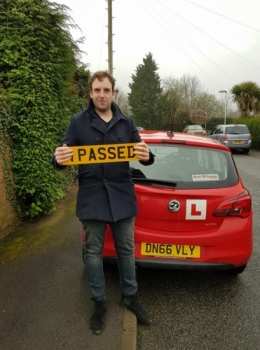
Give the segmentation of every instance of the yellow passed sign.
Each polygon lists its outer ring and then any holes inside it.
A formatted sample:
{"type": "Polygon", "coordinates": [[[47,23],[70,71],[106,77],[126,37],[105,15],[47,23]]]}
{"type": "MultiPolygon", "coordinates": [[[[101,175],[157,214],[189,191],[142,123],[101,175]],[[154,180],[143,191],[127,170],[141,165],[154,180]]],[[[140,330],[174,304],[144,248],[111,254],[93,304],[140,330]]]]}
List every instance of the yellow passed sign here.
{"type": "Polygon", "coordinates": [[[138,160],[138,158],[133,154],[133,149],[136,143],[128,143],[124,144],[113,144],[80,146],[69,146],[69,148],[73,150],[73,156],[70,160],[63,163],[63,165],[70,165],[87,164],[115,162],[120,162],[138,160]]]}

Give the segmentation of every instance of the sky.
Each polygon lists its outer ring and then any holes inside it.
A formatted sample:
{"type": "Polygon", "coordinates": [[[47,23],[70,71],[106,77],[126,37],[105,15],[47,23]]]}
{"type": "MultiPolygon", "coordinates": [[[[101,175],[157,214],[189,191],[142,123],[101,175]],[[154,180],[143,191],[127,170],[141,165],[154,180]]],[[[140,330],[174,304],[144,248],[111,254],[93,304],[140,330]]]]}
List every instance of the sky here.
{"type": "MultiPolygon", "coordinates": [[[[236,84],[246,81],[252,81],[260,84],[260,0],[254,0],[121,0],[112,0],[113,58],[113,75],[116,80],[116,87],[124,93],[130,92],[129,85],[132,81],[132,75],[136,73],[136,69],[139,64],[143,64],[143,60],[147,54],[151,53],[158,67],[157,72],[162,80],[168,78],[174,78],[179,79],[185,75],[196,76],[207,93],[213,94],[219,99],[223,98],[225,94],[218,92],[225,89],[230,97],[230,89],[236,84]]],[[[79,45],[80,49],[85,52],[80,60],[87,65],[92,73],[98,70],[108,70],[108,13],[107,8],[109,3],[105,0],[56,0],[55,2],[70,7],[68,13],[81,30],[71,30],[71,34],[75,40],[85,36],[84,44],[79,45]]]]}

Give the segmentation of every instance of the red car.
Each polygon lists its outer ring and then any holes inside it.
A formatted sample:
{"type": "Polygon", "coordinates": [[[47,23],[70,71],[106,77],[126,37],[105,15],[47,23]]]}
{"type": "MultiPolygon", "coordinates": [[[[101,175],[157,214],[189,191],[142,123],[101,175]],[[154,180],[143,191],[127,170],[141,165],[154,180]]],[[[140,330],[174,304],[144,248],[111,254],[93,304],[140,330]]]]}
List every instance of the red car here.
{"type": "MultiPolygon", "coordinates": [[[[155,163],[150,166],[144,166],[137,161],[130,162],[133,181],[135,185],[139,209],[136,219],[135,228],[135,254],[137,266],[181,269],[188,268],[196,268],[225,270],[233,274],[237,274],[243,272],[252,253],[253,244],[252,225],[252,206],[250,193],[246,189],[238,172],[230,150],[225,146],[209,138],[174,132],[154,131],[140,131],[140,136],[149,146],[155,157],[155,163]]],[[[112,235],[108,226],[103,254],[105,261],[115,260],[116,256],[112,235]]]]}

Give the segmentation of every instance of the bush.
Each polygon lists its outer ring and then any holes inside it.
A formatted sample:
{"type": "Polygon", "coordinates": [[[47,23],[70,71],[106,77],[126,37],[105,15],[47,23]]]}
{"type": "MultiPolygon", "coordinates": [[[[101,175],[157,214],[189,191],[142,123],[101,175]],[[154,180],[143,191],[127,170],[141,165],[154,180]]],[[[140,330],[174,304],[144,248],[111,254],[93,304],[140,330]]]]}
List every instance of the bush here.
{"type": "Polygon", "coordinates": [[[236,122],[239,123],[247,125],[248,129],[249,129],[252,136],[252,148],[260,150],[260,116],[256,116],[252,117],[246,117],[237,119],[236,122]]]}
{"type": "Polygon", "coordinates": [[[21,217],[30,218],[53,211],[58,198],[63,197],[65,188],[71,180],[75,171],[72,167],[66,172],[57,172],[50,163],[50,159],[68,124],[71,111],[71,102],[77,100],[74,95],[78,92],[71,93],[70,87],[73,81],[73,74],[77,69],[79,49],[67,30],[69,18],[65,12],[64,6],[46,1],[36,0],[32,1],[24,0],[13,0],[12,2],[6,1],[0,3],[0,21],[9,25],[0,26],[0,35],[2,39],[0,46],[0,83],[9,100],[9,107],[12,117],[8,126],[8,132],[11,137],[12,145],[12,167],[14,182],[15,195],[21,209],[21,217]]]}

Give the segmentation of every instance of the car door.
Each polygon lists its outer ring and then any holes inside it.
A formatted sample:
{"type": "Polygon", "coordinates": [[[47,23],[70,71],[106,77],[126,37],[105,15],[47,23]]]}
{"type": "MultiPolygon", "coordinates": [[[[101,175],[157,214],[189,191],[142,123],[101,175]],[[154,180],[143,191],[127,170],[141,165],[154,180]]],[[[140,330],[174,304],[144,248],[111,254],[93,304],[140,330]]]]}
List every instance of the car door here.
{"type": "Polygon", "coordinates": [[[210,137],[220,142],[222,142],[222,140],[223,130],[221,126],[216,126],[213,130],[211,134],[210,133],[210,137]]]}

